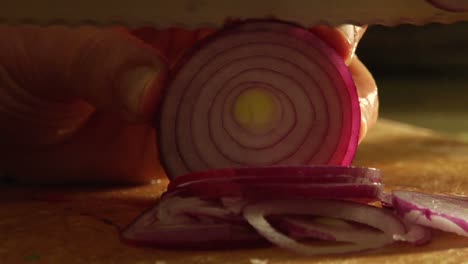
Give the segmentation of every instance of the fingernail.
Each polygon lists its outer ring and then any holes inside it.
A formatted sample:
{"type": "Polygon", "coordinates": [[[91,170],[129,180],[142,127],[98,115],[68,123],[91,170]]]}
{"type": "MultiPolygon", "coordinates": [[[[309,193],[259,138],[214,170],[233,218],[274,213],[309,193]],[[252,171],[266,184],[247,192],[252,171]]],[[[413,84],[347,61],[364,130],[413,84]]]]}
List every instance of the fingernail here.
{"type": "Polygon", "coordinates": [[[124,111],[127,117],[133,118],[132,117],[136,118],[142,115],[143,107],[145,96],[149,91],[152,87],[153,82],[159,77],[161,71],[155,68],[145,66],[128,70],[122,75],[120,85],[120,95],[123,103],[124,111]]]}
{"type": "Polygon", "coordinates": [[[350,50],[349,55],[346,59],[345,63],[348,65],[350,64],[354,56],[355,52],[356,49],[360,39],[364,33],[366,29],[366,27],[362,27],[353,25],[344,25],[337,27],[338,31],[342,34],[348,45],[350,50]]]}
{"type": "Polygon", "coordinates": [[[355,29],[354,25],[342,25],[337,28],[344,37],[350,46],[351,45],[354,43],[355,37],[355,29]]]}

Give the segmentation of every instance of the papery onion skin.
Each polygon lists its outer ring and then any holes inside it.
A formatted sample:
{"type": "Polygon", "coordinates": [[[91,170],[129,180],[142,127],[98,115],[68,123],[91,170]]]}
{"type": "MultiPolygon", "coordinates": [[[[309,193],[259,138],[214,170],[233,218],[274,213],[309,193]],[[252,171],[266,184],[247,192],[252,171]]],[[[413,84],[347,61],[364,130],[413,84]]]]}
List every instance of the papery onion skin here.
{"type": "MultiPolygon", "coordinates": [[[[356,89],[350,73],[343,61],[333,49],[305,29],[293,24],[271,20],[265,21],[255,21],[236,22],[204,40],[188,53],[173,73],[168,89],[166,89],[164,99],[161,105],[158,134],[160,155],[167,174],[172,179],[189,172],[226,167],[248,167],[254,165],[273,165],[324,164],[349,165],[354,157],[358,142],[360,123],[360,112],[356,89]],[[309,45],[309,48],[293,51],[314,63],[326,74],[314,73],[311,78],[325,78],[333,88],[326,93],[336,93],[335,96],[328,95],[319,99],[313,99],[326,105],[327,109],[335,109],[337,113],[327,113],[325,109],[314,109],[319,113],[330,119],[317,121],[313,125],[323,123],[331,126],[320,145],[318,142],[320,135],[312,135],[311,128],[299,130],[294,125],[294,131],[307,131],[307,135],[304,139],[297,137],[292,137],[292,132],[287,130],[286,138],[294,138],[294,142],[298,140],[306,140],[310,146],[319,146],[314,150],[301,143],[301,147],[290,153],[274,151],[259,153],[271,153],[254,155],[256,149],[241,145],[241,149],[250,155],[238,154],[239,150],[230,149],[234,143],[225,141],[219,142],[219,132],[214,133],[211,124],[197,124],[210,117],[206,116],[199,116],[194,119],[193,113],[197,113],[198,101],[197,94],[204,92],[202,88],[197,92],[198,87],[173,89],[178,85],[178,78],[188,78],[187,72],[191,64],[199,63],[197,55],[208,53],[209,49],[224,44],[212,44],[224,41],[234,35],[243,44],[250,45],[248,41],[244,43],[242,41],[250,39],[257,32],[271,36],[271,39],[259,37],[258,42],[267,41],[270,46],[285,41],[291,45],[309,45]],[[192,114],[189,129],[179,127],[179,123],[186,127],[185,120],[187,114],[192,114]],[[194,138],[202,134],[196,131],[204,127],[208,127],[209,132],[204,132],[205,139],[194,138]],[[259,160],[248,159],[248,165],[241,160],[251,156],[259,160]],[[327,105],[328,101],[332,102],[338,101],[342,103],[327,105]],[[276,40],[276,34],[283,35],[276,40]],[[187,99],[187,93],[194,95],[187,99]],[[273,155],[281,157],[278,161],[273,155]],[[341,123],[335,123],[342,117],[341,123]],[[309,57],[309,53],[317,55],[309,57]],[[304,160],[307,155],[310,160],[304,160]],[[208,144],[206,140],[213,142],[208,144]],[[180,98],[175,94],[180,94],[180,98]]],[[[203,57],[204,64],[200,67],[192,70],[211,70],[210,57],[203,57]]],[[[294,144],[276,143],[272,146],[287,149],[294,148],[294,144]],[[285,146],[293,146],[285,148],[278,145],[285,146]]],[[[323,92],[322,84],[308,88],[316,92],[323,92]]],[[[266,58],[276,58],[280,53],[272,51],[266,58]]],[[[231,52],[233,49],[227,48],[223,53],[231,52]]],[[[209,78],[218,78],[216,73],[209,78]]],[[[285,91],[290,87],[280,87],[285,91]]],[[[235,56],[247,56],[241,53],[235,56]]],[[[281,72],[281,76],[290,72],[281,72]]],[[[307,107],[319,107],[314,104],[307,107]]],[[[253,66],[246,66],[250,71],[253,66]]],[[[306,118],[303,113],[299,118],[306,118]]],[[[227,135],[231,135],[230,131],[226,131],[227,135]]],[[[200,75],[193,75],[195,79],[200,75]]],[[[187,87],[191,87],[192,80],[187,87]]]]}

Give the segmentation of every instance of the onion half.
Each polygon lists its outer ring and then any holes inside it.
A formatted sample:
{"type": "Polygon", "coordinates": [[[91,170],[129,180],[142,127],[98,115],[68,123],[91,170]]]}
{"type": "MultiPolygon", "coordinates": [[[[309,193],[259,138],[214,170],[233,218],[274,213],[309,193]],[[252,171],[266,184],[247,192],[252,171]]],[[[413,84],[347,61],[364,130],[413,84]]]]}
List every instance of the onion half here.
{"type": "Polygon", "coordinates": [[[356,89],[348,68],[334,50],[313,34],[298,26],[276,21],[250,21],[233,24],[206,39],[186,56],[173,75],[165,94],[161,107],[158,132],[160,156],[169,177],[174,178],[195,171],[234,167],[323,164],[336,165],[349,165],[354,157],[358,142],[360,123],[360,111],[356,89]]]}

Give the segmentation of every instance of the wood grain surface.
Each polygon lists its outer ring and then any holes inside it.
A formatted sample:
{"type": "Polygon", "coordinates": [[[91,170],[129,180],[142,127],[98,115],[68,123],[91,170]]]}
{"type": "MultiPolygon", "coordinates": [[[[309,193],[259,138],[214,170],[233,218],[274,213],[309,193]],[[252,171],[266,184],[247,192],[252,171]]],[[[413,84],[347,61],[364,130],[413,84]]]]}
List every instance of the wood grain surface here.
{"type": "MultiPolygon", "coordinates": [[[[153,204],[166,186],[167,182],[163,179],[150,186],[138,187],[109,187],[105,188],[73,187],[48,188],[44,187],[22,187],[10,185],[0,186],[0,264],[31,263],[58,263],[62,264],[83,263],[186,264],[192,263],[246,264],[266,264],[353,263],[468,263],[468,239],[441,232],[435,232],[433,242],[426,246],[418,247],[399,243],[380,250],[359,254],[335,256],[305,257],[299,256],[275,247],[238,250],[208,251],[172,251],[149,248],[136,248],[121,243],[119,239],[119,230],[126,225],[143,210],[153,204]]],[[[417,189],[434,192],[444,192],[468,195],[468,145],[458,141],[441,136],[431,131],[388,121],[380,121],[361,146],[354,164],[381,168],[384,173],[384,181],[389,188],[417,189]]]]}

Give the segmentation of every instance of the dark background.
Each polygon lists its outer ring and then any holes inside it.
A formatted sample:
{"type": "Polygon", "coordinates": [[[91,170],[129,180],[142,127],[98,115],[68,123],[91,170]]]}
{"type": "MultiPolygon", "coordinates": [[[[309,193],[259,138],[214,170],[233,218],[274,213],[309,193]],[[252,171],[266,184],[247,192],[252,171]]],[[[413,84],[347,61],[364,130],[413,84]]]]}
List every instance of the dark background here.
{"type": "Polygon", "coordinates": [[[373,73],[379,87],[381,117],[402,121],[436,130],[468,140],[468,23],[459,23],[450,25],[432,24],[421,26],[404,25],[395,27],[370,26],[358,47],[357,54],[373,73]]]}

